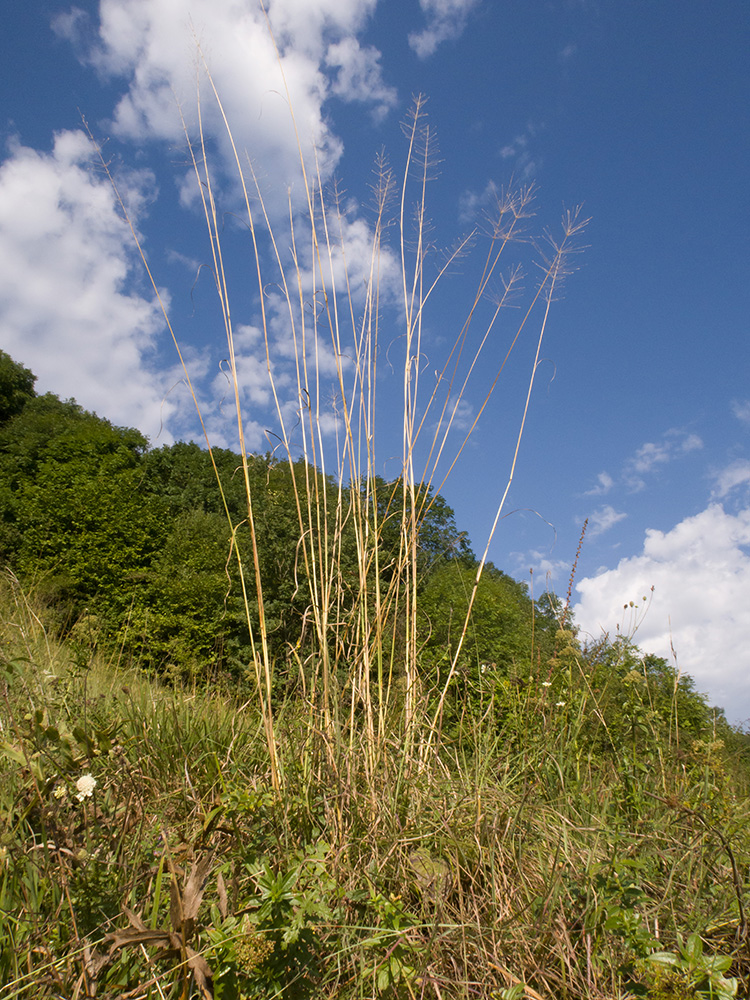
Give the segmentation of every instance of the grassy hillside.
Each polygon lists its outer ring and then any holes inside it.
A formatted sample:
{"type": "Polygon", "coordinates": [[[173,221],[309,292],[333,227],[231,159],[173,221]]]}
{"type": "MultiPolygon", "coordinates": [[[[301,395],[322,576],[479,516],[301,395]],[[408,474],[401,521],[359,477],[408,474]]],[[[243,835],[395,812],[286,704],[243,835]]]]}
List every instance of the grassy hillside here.
{"type": "MultiPolygon", "coordinates": [[[[137,431],[114,427],[71,402],[34,394],[34,375],[0,354],[0,554],[6,567],[0,601],[2,660],[0,715],[0,997],[258,1000],[332,998],[612,1000],[747,996],[749,978],[749,743],[664,660],[640,654],[625,636],[582,649],[567,606],[550,593],[537,600],[487,559],[511,487],[550,312],[573,263],[584,220],[566,212],[560,236],[528,237],[532,190],[498,192],[494,215],[439,257],[427,222],[434,139],[419,98],[408,121],[401,187],[381,156],[366,249],[353,245],[342,200],[315,177],[315,163],[300,163],[306,212],[291,215],[277,241],[254,176],[237,152],[249,254],[274,413],[276,455],[248,454],[224,246],[227,211],[201,135],[189,144],[225,330],[237,421],[238,452],[180,444],[153,452],[137,431]],[[480,370],[488,380],[468,411],[480,418],[516,346],[526,338],[530,363],[494,525],[476,554],[440,492],[475,427],[465,418],[470,380],[480,370]],[[462,264],[477,281],[462,327],[442,336],[428,383],[421,366],[434,290],[472,247],[478,262],[462,264]],[[403,387],[401,449],[391,481],[382,480],[376,393],[386,343],[390,371],[403,387]],[[504,268],[508,247],[521,240],[533,252],[531,290],[489,373],[486,345],[499,343],[499,318],[520,291],[520,267],[504,268]]],[[[209,75],[203,88],[223,111],[209,75]]]]}
{"type": "MultiPolygon", "coordinates": [[[[403,711],[394,710],[373,760],[357,713],[331,737],[310,698],[292,696],[275,707],[279,774],[270,765],[262,710],[206,687],[166,687],[97,653],[82,631],[62,645],[53,639],[19,587],[7,577],[1,597],[2,619],[0,969],[1,997],[214,997],[219,998],[316,997],[673,998],[746,996],[750,969],[747,932],[750,768],[747,743],[657,665],[637,659],[628,648],[603,648],[588,660],[568,646],[523,686],[487,670],[472,693],[472,709],[456,716],[449,732],[426,756],[407,744],[403,711]],[[568,675],[564,705],[555,677],[562,662],[568,675]]],[[[421,725],[430,725],[430,705],[415,705],[421,725]]]]}

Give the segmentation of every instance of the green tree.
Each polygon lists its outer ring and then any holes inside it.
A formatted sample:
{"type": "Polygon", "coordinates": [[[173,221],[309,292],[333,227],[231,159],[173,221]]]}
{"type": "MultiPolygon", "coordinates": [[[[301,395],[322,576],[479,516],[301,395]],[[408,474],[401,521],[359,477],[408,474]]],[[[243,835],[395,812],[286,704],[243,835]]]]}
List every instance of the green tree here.
{"type": "Polygon", "coordinates": [[[124,645],[140,660],[176,674],[194,677],[219,668],[230,667],[235,673],[249,662],[251,653],[248,628],[239,584],[237,562],[232,558],[229,525],[224,515],[195,509],[186,511],[170,521],[169,533],[144,569],[127,616],[122,617],[121,638],[124,645]]]}
{"type": "MultiPolygon", "coordinates": [[[[73,479],[80,483],[95,479],[99,480],[99,493],[105,493],[108,477],[115,492],[117,477],[125,470],[135,470],[147,445],[145,438],[135,430],[116,427],[83,409],[73,401],[64,402],[51,394],[30,398],[24,407],[0,427],[0,556],[16,568],[20,559],[28,571],[34,559],[33,547],[43,537],[48,539],[47,545],[55,547],[51,540],[59,530],[58,491],[62,490],[70,499],[73,479]]],[[[40,560],[48,558],[48,548],[37,553],[40,560]]],[[[137,489],[137,478],[129,488],[137,489]]],[[[40,563],[36,568],[50,569],[40,563]]]]}
{"type": "Polygon", "coordinates": [[[24,407],[35,395],[34,386],[37,378],[32,372],[16,362],[5,352],[0,349],[0,425],[20,412],[24,407]]]}
{"type": "MultiPolygon", "coordinates": [[[[475,676],[488,669],[506,674],[530,667],[532,651],[532,629],[539,655],[551,655],[553,640],[551,623],[543,618],[537,619],[537,611],[528,595],[526,585],[515,580],[488,563],[484,569],[466,629],[461,655],[464,670],[475,676]]],[[[428,663],[450,662],[456,651],[463,631],[476,574],[476,566],[457,560],[444,560],[432,569],[421,589],[420,616],[425,658],[428,663]]]]}
{"type": "MultiPolygon", "coordinates": [[[[419,485],[414,490],[414,515],[416,526],[418,571],[424,575],[432,566],[441,562],[457,560],[466,565],[473,564],[474,557],[467,533],[457,528],[454,511],[440,494],[435,494],[431,486],[419,485]]],[[[406,520],[406,527],[410,529],[411,503],[408,490],[405,509],[403,480],[399,479],[388,482],[376,476],[372,483],[363,491],[368,517],[373,526],[377,525],[377,534],[381,551],[381,563],[384,567],[395,566],[401,549],[402,527],[406,520]]]]}
{"type": "Polygon", "coordinates": [[[673,738],[686,745],[712,732],[725,736],[730,729],[722,711],[711,707],[705,696],[696,691],[692,677],[681,673],[665,659],[642,652],[628,637],[618,636],[611,640],[606,635],[602,640],[582,651],[581,662],[586,677],[580,679],[586,691],[593,693],[594,701],[586,724],[586,732],[591,745],[617,757],[623,753],[646,755],[656,739],[668,745],[673,738]]]}
{"type": "Polygon", "coordinates": [[[26,580],[34,581],[37,592],[57,608],[59,617],[70,625],[85,608],[94,609],[115,629],[133,602],[135,590],[152,559],[163,543],[166,528],[162,505],[153,499],[142,497],[139,491],[140,471],[126,465],[116,470],[110,461],[99,472],[80,462],[41,463],[33,480],[26,480],[20,485],[16,498],[16,526],[20,539],[14,565],[26,580]]]}
{"type": "MultiPolygon", "coordinates": [[[[143,460],[144,491],[163,500],[175,520],[174,531],[181,532],[188,519],[195,534],[202,524],[207,531],[207,555],[200,572],[221,580],[222,593],[229,592],[230,603],[242,602],[237,553],[241,556],[249,602],[251,628],[258,629],[259,619],[252,546],[249,528],[247,491],[240,457],[231,451],[214,448],[213,457],[195,444],[178,443],[148,453],[143,460]],[[232,531],[227,513],[236,532],[233,557],[229,560],[232,531]],[[189,515],[201,513],[207,517],[191,521],[189,515]],[[223,535],[223,547],[216,544],[217,532],[223,535]]],[[[311,603],[306,560],[300,540],[304,534],[309,547],[316,548],[317,538],[305,525],[308,481],[322,498],[320,516],[324,525],[323,508],[333,511],[336,506],[331,484],[316,470],[307,469],[303,463],[278,462],[268,456],[248,456],[248,479],[257,539],[266,628],[272,654],[281,665],[287,650],[300,642],[305,614],[311,603]]],[[[243,649],[241,656],[247,658],[248,628],[244,624],[244,639],[240,642],[235,624],[231,628],[231,643],[221,648],[243,649]]],[[[155,581],[160,572],[169,573],[168,562],[160,558],[154,566],[155,581]]],[[[318,504],[313,493],[313,517],[318,517],[318,504]]],[[[188,634],[195,627],[184,622],[188,634]]],[[[197,534],[192,544],[198,545],[197,534]]]]}

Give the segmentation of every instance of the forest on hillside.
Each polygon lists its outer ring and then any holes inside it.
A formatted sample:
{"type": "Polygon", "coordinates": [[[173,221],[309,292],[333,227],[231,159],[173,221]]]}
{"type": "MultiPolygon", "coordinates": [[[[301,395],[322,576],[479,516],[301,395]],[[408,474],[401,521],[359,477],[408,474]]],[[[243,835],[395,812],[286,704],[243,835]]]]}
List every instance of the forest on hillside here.
{"type": "MultiPolygon", "coordinates": [[[[119,660],[172,682],[227,683],[238,693],[254,691],[259,629],[263,632],[273,673],[268,693],[275,700],[307,691],[316,678],[315,573],[320,571],[304,553],[318,551],[334,582],[336,615],[326,621],[342,693],[363,641],[351,623],[363,596],[357,586],[362,510],[377,537],[377,557],[366,569],[370,595],[401,587],[402,481],[340,484],[300,460],[280,460],[269,453],[243,458],[233,451],[181,442],[152,449],[138,430],[119,427],[53,394],[36,395],[34,374],[0,351],[0,561],[41,604],[58,634],[115,654],[119,660]],[[253,534],[248,527],[248,492],[252,498],[253,534]],[[259,573],[253,570],[254,545],[259,573]]],[[[567,698],[574,683],[563,667],[567,656],[586,660],[592,690],[605,692],[614,707],[628,698],[634,669],[650,675],[662,692],[664,720],[678,698],[683,726],[693,720],[696,735],[709,724],[726,726],[723,709],[710,707],[688,676],[678,675],[664,659],[641,655],[626,637],[606,638],[582,651],[568,607],[551,591],[532,601],[527,587],[489,563],[484,566],[466,628],[465,619],[478,564],[466,532],[458,528],[453,511],[439,494],[420,486],[413,498],[417,542],[416,637],[420,677],[424,691],[439,691],[450,673],[449,715],[491,685],[499,692],[522,691],[532,682],[555,688],[548,695],[567,698]]],[[[396,681],[405,655],[406,613],[396,600],[391,622],[383,631],[386,657],[396,681]]]]}
{"type": "MultiPolygon", "coordinates": [[[[315,650],[309,574],[316,572],[301,552],[300,537],[310,532],[302,510],[314,509],[319,536],[311,542],[335,572],[339,623],[329,623],[340,664],[353,661],[361,638],[352,632],[346,612],[361,596],[351,582],[357,578],[357,517],[335,513],[362,507],[364,484],[339,484],[302,460],[285,461],[268,454],[243,457],[229,450],[182,442],[153,449],[136,429],[119,427],[54,394],[36,395],[34,374],[0,351],[0,560],[46,609],[60,636],[71,636],[117,653],[120,660],[172,680],[249,682],[260,613],[248,520],[248,490],[252,502],[265,631],[274,668],[274,697],[305,689],[305,666],[315,650]]],[[[463,627],[478,563],[466,532],[458,529],[452,508],[429,488],[419,488],[414,503],[417,526],[417,643],[420,667],[427,684],[440,685],[461,640],[460,664],[452,697],[457,703],[489,673],[499,685],[522,686],[560,654],[561,645],[579,649],[569,609],[551,591],[532,601],[526,586],[490,564],[485,565],[464,635],[463,627]]],[[[400,566],[402,482],[377,479],[368,489],[367,510],[378,536],[377,588],[392,588],[400,566]]],[[[673,686],[700,717],[710,709],[687,677],[677,677],[665,660],[647,656],[648,670],[662,677],[665,695],[673,686]]],[[[588,651],[592,665],[617,660],[628,640],[604,641],[588,651]]],[[[387,638],[391,663],[403,656],[404,625],[397,611],[387,638]]]]}
{"type": "MultiPolygon", "coordinates": [[[[246,487],[241,456],[225,449],[208,450],[183,442],[152,449],[137,430],[114,426],[71,401],[34,393],[35,375],[4,354],[0,358],[0,557],[52,612],[62,634],[87,632],[138,664],[172,676],[205,677],[226,673],[240,680],[252,655],[240,573],[232,549],[244,553],[250,548],[246,487]]],[[[297,683],[290,664],[304,662],[310,631],[308,571],[300,554],[300,509],[311,495],[323,519],[337,508],[339,489],[349,494],[344,503],[352,505],[357,483],[341,486],[301,460],[287,462],[267,454],[248,456],[247,468],[259,549],[265,621],[280,690],[297,683]]],[[[422,661],[435,669],[449,657],[463,624],[477,563],[466,533],[457,528],[454,513],[441,496],[424,489],[418,495],[419,641],[422,661]]],[[[507,676],[528,672],[533,630],[537,657],[548,658],[554,651],[556,597],[546,593],[533,606],[526,587],[490,564],[485,569],[464,648],[465,671],[476,674],[488,663],[507,676]]],[[[399,544],[401,483],[377,480],[375,502],[380,542],[379,583],[386,588],[394,571],[399,544]]],[[[355,598],[347,582],[357,575],[353,519],[344,520],[335,543],[342,602],[355,598]]],[[[258,601],[252,574],[245,574],[252,624],[258,626],[258,601]]],[[[349,638],[344,631],[336,638],[346,657],[349,638]]],[[[321,537],[333,531],[321,524],[321,537]]]]}

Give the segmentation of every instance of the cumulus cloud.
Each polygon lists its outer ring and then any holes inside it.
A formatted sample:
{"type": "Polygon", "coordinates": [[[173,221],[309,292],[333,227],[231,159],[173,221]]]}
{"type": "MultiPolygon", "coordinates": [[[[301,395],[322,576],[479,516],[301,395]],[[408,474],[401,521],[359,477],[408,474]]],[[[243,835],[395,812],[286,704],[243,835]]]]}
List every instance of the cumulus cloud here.
{"type": "Polygon", "coordinates": [[[670,449],[666,443],[654,443],[648,442],[640,447],[631,461],[631,467],[635,472],[640,473],[650,472],[655,466],[667,463],[670,458],[670,449]]]}
{"type": "MultiPolygon", "coordinates": [[[[277,49],[260,6],[253,0],[192,0],[189,9],[169,0],[100,0],[98,32],[93,43],[90,39],[82,58],[107,78],[124,77],[128,87],[114,108],[112,126],[116,136],[141,143],[155,139],[183,143],[182,112],[191,131],[196,129],[196,68],[205,58],[232,128],[237,148],[257,165],[269,188],[277,184],[276,198],[283,204],[288,186],[299,176],[298,137],[310,170],[314,154],[323,179],[329,179],[344,149],[324,113],[324,103],[333,94],[345,100],[370,103],[381,117],[395,103],[396,93],[383,82],[377,49],[360,47],[357,38],[377,0],[318,0],[314,3],[282,0],[269,4],[269,18],[277,49]]],[[[220,115],[204,80],[201,108],[204,131],[216,144],[227,175],[234,172],[234,155],[220,115]]],[[[58,32],[74,39],[80,52],[82,15],[75,11],[56,20],[58,32]]]]}
{"type": "MultiPolygon", "coordinates": [[[[92,147],[82,131],[58,132],[51,153],[42,153],[15,143],[0,168],[0,346],[16,359],[33,370],[39,379],[36,389],[74,398],[116,423],[135,425],[152,438],[158,435],[161,423],[173,411],[173,403],[163,400],[174,373],[158,373],[152,365],[157,335],[164,328],[161,312],[149,289],[138,292],[140,263],[135,257],[132,235],[119,212],[110,182],[91,168],[92,147]]],[[[121,188],[136,223],[153,194],[153,177],[141,171],[120,177],[121,188]]]]}
{"type": "Polygon", "coordinates": [[[688,434],[679,441],[678,448],[683,453],[699,450],[703,449],[703,441],[697,434],[688,434]]]}
{"type": "MultiPolygon", "coordinates": [[[[192,138],[196,138],[196,78],[201,80],[201,113],[219,209],[230,221],[239,201],[233,150],[203,67],[205,60],[227,116],[242,161],[249,157],[261,188],[272,226],[279,222],[288,229],[288,209],[308,209],[300,170],[300,144],[309,176],[329,182],[344,148],[324,108],[331,98],[367,104],[379,120],[396,104],[397,92],[383,81],[379,51],[358,39],[378,0],[270,0],[267,21],[257,0],[192,0],[189,8],[172,0],[100,0],[97,20],[76,7],[53,22],[58,35],[71,41],[80,60],[109,80],[124,83],[109,126],[114,137],[140,145],[167,143],[174,163],[174,146],[186,148],[181,113],[192,138]]],[[[293,285],[303,300],[291,306],[277,293],[266,300],[268,344],[274,380],[285,419],[298,423],[300,401],[291,324],[307,324],[304,344],[321,377],[320,396],[331,396],[325,379],[335,377],[338,363],[346,366],[352,345],[336,346],[318,309],[322,288],[351,297],[355,308],[364,302],[368,285],[373,283],[373,232],[357,212],[332,205],[328,220],[332,224],[330,252],[314,260],[310,239],[299,232],[293,285]]],[[[248,322],[235,338],[240,401],[248,416],[246,432],[250,447],[266,447],[265,427],[276,427],[264,343],[253,325],[258,316],[243,316],[248,322]]],[[[228,444],[231,393],[227,397],[225,373],[214,351],[211,362],[195,351],[192,369],[206,424],[217,444],[228,444]]],[[[388,303],[397,289],[398,261],[386,248],[376,257],[381,304],[388,303]]],[[[176,179],[182,208],[195,208],[199,189],[185,155],[185,169],[176,179]]],[[[198,261],[173,247],[168,258],[197,271],[198,261]]],[[[279,242],[284,266],[290,266],[287,238],[279,242]]],[[[278,279],[278,269],[269,266],[270,290],[278,279]]],[[[308,392],[305,405],[318,405],[308,392]]]]}
{"type": "Polygon", "coordinates": [[[329,46],[326,58],[326,66],[339,70],[330,87],[333,94],[349,102],[373,103],[373,115],[376,120],[382,119],[397,102],[397,93],[395,88],[386,85],[383,80],[380,62],[381,53],[372,46],[362,48],[356,38],[348,37],[329,46]]]}
{"type": "MultiPolygon", "coordinates": [[[[280,421],[293,445],[298,442],[303,412],[314,412],[323,433],[334,432],[341,407],[339,374],[349,401],[361,388],[363,360],[356,353],[362,341],[360,325],[371,287],[377,282],[381,303],[397,301],[400,274],[397,257],[387,248],[377,252],[369,226],[360,218],[349,219],[344,209],[332,205],[328,217],[328,242],[322,241],[315,251],[308,239],[300,239],[289,300],[280,283],[268,283],[265,293],[265,331],[255,324],[239,324],[234,331],[235,358],[240,404],[243,410],[248,448],[264,450],[279,443],[280,421]],[[337,310],[332,306],[342,295],[345,300],[337,310]]],[[[205,422],[212,440],[226,446],[227,418],[232,412],[234,390],[229,381],[229,362],[225,360],[202,401],[205,422]]]]}
{"type": "Polygon", "coordinates": [[[477,0],[420,0],[420,5],[427,21],[426,27],[421,32],[414,32],[409,35],[409,43],[418,56],[423,59],[432,55],[442,42],[460,37],[464,29],[470,12],[476,6],[477,0]]]}
{"type": "Polygon", "coordinates": [[[743,401],[734,400],[731,405],[732,411],[735,417],[742,422],[750,424],[750,400],[741,400],[743,401]]]}
{"type": "Polygon", "coordinates": [[[568,577],[570,573],[570,563],[564,560],[556,560],[551,558],[549,553],[542,550],[535,549],[527,552],[513,552],[509,554],[510,563],[514,577],[521,579],[528,577],[531,571],[535,581],[542,579],[546,587],[552,585],[555,581],[568,577]]]}
{"type": "Polygon", "coordinates": [[[483,204],[484,198],[483,194],[472,190],[467,189],[459,195],[458,214],[458,218],[461,223],[469,223],[474,221],[480,208],[483,204]]]}
{"type": "Polygon", "coordinates": [[[483,220],[494,226],[500,207],[504,203],[505,194],[498,187],[494,180],[490,179],[481,191],[466,189],[460,194],[458,202],[458,220],[463,224],[476,222],[478,218],[483,220]]]}
{"type": "Polygon", "coordinates": [[[695,678],[697,690],[708,694],[711,702],[725,708],[731,721],[743,721],[750,718],[750,682],[746,651],[750,646],[750,605],[746,599],[750,589],[750,508],[731,515],[720,504],[712,504],[705,510],[680,522],[670,531],[647,530],[642,554],[621,560],[616,568],[579,581],[576,587],[581,599],[574,609],[578,624],[595,638],[603,630],[613,634],[619,625],[623,630],[623,605],[639,601],[655,587],[650,607],[634,637],[643,650],[672,660],[671,648],[676,649],[678,667],[695,678]]]}
{"type": "Polygon", "coordinates": [[[669,429],[660,440],[655,442],[646,442],[629,458],[624,462],[621,472],[614,478],[607,470],[598,474],[596,484],[584,492],[583,496],[603,496],[609,493],[619,484],[624,485],[633,492],[640,491],[646,487],[646,476],[656,472],[675,459],[703,448],[703,441],[698,435],[677,429],[669,429]]]}

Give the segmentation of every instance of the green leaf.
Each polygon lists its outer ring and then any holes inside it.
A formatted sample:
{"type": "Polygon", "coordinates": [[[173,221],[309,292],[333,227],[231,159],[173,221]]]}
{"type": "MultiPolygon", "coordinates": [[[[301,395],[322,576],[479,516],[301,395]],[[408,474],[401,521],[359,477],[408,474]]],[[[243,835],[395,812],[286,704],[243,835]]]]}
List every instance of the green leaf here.
{"type": "Polygon", "coordinates": [[[3,741],[0,745],[0,754],[1,754],[10,760],[20,764],[26,766],[28,762],[28,758],[24,752],[13,745],[3,741]]]}
{"type": "Polygon", "coordinates": [[[699,935],[693,932],[688,938],[683,951],[684,956],[688,959],[691,964],[698,964],[702,958],[703,950],[703,944],[699,935]]]}
{"type": "Polygon", "coordinates": [[[708,956],[703,959],[703,967],[712,974],[720,975],[727,971],[731,967],[732,959],[730,956],[722,956],[717,955],[713,956],[708,956]]]}
{"type": "Polygon", "coordinates": [[[670,967],[680,966],[680,958],[672,952],[655,952],[647,956],[647,960],[657,966],[670,967]]]}

